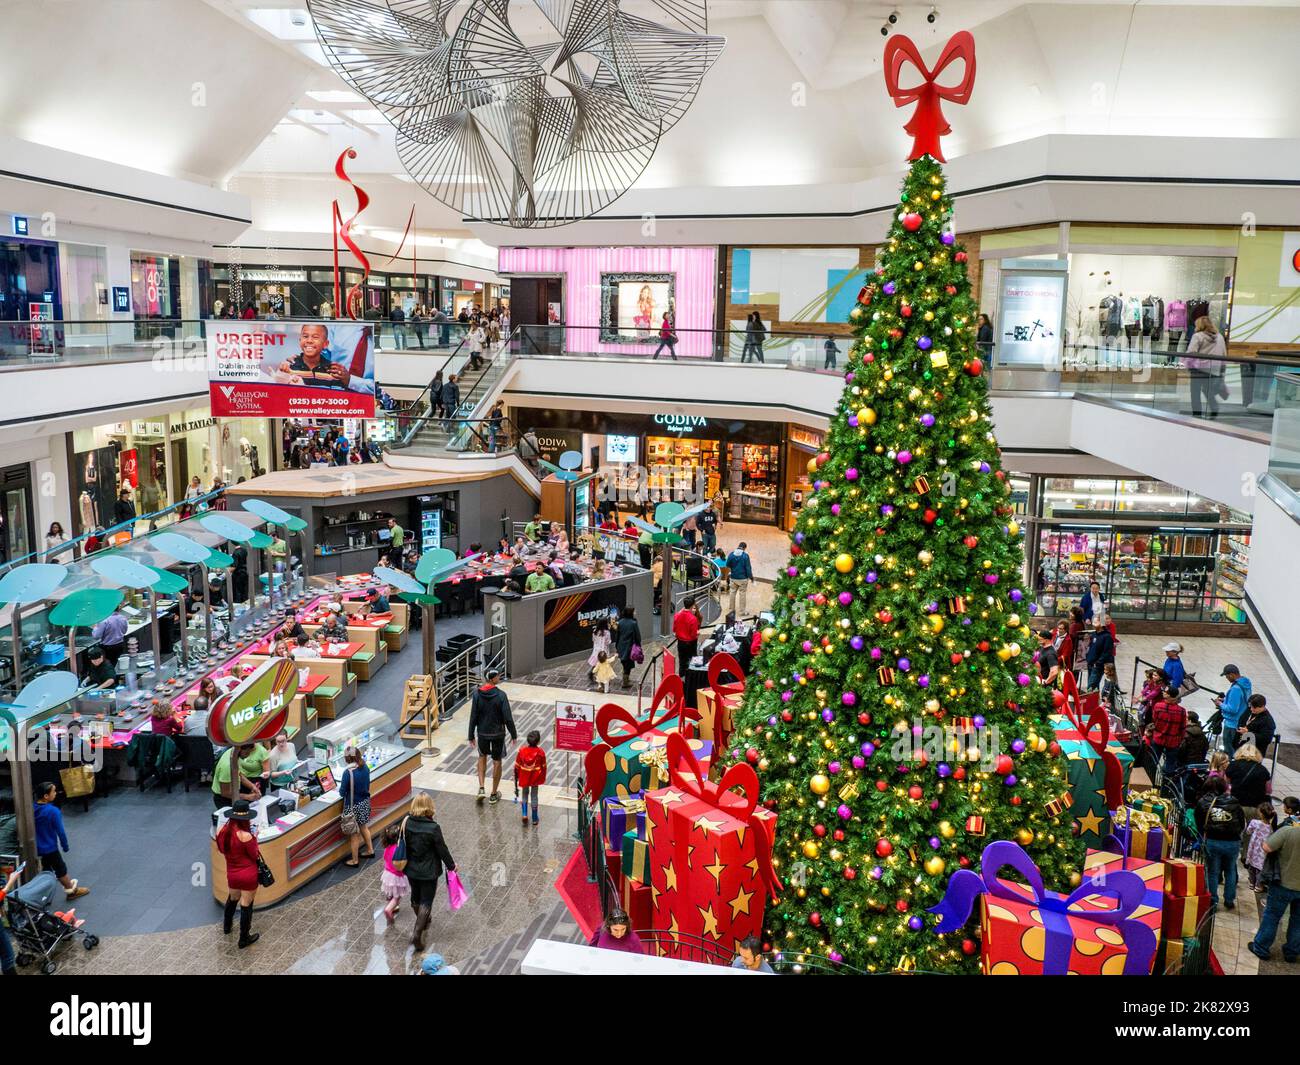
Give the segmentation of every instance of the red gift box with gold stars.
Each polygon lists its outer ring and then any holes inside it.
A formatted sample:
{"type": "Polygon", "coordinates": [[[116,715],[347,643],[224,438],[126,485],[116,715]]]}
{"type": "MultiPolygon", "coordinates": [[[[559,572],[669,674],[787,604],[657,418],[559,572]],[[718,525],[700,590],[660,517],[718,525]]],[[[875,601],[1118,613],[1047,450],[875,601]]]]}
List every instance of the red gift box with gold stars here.
{"type": "Polygon", "coordinates": [[[660,945],[661,952],[670,954],[674,935],[684,936],[686,944],[702,938],[732,952],[746,936],[761,934],[766,896],[778,888],[771,857],[777,815],[757,806],[759,790],[757,775],[745,764],[731,766],[717,783],[710,782],[682,736],[671,734],[668,743],[670,785],[645,794],[652,894],[654,901],[654,928],[669,934],[660,945]]]}

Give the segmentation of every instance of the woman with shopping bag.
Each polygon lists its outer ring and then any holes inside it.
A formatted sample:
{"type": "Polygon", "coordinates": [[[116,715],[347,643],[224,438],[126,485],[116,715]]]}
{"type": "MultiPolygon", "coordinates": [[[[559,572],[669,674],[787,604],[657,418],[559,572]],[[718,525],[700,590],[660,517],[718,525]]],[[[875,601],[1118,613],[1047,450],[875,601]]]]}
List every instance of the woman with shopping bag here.
{"type": "Polygon", "coordinates": [[[438,882],[444,871],[448,873],[449,891],[454,895],[456,889],[463,890],[455,873],[455,863],[446,845],[441,828],[434,818],[435,809],[433,799],[429,794],[422,792],[415,796],[405,826],[407,861],[404,871],[410,886],[411,899],[416,918],[412,941],[417,950],[425,950],[425,937],[431,918],[431,908],[437,892],[438,882]]]}

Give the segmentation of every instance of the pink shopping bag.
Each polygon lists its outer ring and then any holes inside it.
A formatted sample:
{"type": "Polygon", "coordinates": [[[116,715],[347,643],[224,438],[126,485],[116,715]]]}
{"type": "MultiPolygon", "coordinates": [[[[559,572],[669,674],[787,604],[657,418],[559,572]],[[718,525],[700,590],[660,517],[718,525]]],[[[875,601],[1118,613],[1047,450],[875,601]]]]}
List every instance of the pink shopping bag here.
{"type": "Polygon", "coordinates": [[[453,912],[459,910],[469,898],[468,892],[463,885],[456,871],[448,869],[447,874],[448,897],[449,907],[453,912]]]}

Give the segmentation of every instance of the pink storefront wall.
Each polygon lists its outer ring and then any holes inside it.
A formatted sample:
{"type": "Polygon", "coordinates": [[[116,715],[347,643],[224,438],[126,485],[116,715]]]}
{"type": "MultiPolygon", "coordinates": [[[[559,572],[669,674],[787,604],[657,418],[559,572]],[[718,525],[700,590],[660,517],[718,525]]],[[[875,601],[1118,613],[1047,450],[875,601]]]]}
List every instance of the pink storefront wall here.
{"type": "Polygon", "coordinates": [[[605,273],[675,273],[676,326],[679,332],[678,355],[707,358],[713,354],[717,248],[701,247],[500,248],[498,272],[565,276],[565,324],[570,327],[566,340],[566,350],[641,356],[652,354],[657,344],[603,344],[598,341],[601,312],[600,276],[605,273]]]}

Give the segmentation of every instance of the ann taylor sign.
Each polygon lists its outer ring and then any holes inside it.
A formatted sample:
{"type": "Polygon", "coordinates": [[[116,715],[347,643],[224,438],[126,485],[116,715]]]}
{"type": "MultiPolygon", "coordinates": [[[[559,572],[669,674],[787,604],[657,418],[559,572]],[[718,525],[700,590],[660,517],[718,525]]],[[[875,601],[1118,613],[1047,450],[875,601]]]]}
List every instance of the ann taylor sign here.
{"type": "Polygon", "coordinates": [[[687,432],[694,429],[702,429],[707,428],[708,424],[706,417],[695,415],[669,414],[660,414],[653,415],[653,422],[672,432],[679,433],[687,432]]]}

